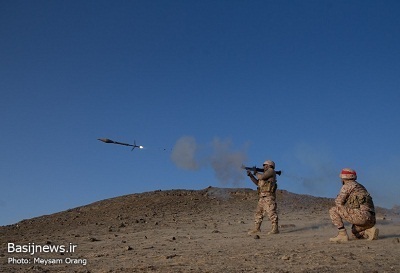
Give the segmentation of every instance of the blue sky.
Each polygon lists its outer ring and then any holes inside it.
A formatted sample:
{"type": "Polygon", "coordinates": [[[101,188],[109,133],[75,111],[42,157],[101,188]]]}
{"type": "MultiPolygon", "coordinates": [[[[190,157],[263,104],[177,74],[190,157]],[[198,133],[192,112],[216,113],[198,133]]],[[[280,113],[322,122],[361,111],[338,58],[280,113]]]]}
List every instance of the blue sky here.
{"type": "Polygon", "coordinates": [[[359,181],[370,190],[376,205],[390,208],[397,203],[400,189],[397,177],[400,161],[400,22],[398,1],[234,1],[0,1],[0,111],[1,115],[0,170],[0,226],[122,195],[162,189],[201,189],[208,186],[223,187],[253,187],[251,181],[231,167],[239,161],[253,166],[271,158],[284,173],[278,180],[280,189],[319,196],[335,197],[340,188],[339,171],[346,166],[356,169],[359,181]],[[130,143],[135,140],[146,148],[132,151],[127,147],[98,142],[97,137],[130,143]],[[194,165],[180,163],[194,161],[194,165]]]}

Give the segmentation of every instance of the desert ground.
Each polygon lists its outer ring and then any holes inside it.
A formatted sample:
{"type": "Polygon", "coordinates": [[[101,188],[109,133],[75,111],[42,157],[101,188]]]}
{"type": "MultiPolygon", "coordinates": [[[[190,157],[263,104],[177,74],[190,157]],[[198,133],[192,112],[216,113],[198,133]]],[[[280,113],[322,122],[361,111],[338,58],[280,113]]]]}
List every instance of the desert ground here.
{"type": "Polygon", "coordinates": [[[208,187],[202,190],[181,190],[159,191],[127,195],[97,202],[50,215],[24,220],[13,225],[0,227],[0,272],[190,272],[365,272],[400,272],[400,218],[399,211],[377,208],[377,226],[380,230],[380,237],[377,241],[358,240],[354,239],[344,243],[330,243],[329,238],[337,235],[336,228],[332,225],[327,210],[334,204],[333,199],[316,197],[291,193],[284,190],[277,190],[277,197],[280,233],[275,235],[266,235],[271,227],[269,220],[265,218],[259,236],[250,236],[246,233],[253,227],[254,212],[257,204],[257,195],[256,190],[208,187]],[[65,246],[62,252],[61,246],[65,246]]]}

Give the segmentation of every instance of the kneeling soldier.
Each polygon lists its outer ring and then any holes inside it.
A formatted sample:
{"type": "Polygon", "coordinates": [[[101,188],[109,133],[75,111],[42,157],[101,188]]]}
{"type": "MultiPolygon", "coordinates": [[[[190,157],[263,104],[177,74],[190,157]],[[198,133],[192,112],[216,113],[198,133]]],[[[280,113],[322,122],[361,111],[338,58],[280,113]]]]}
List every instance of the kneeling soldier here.
{"type": "Polygon", "coordinates": [[[374,227],[376,222],[374,204],[370,195],[364,186],[360,184],[356,181],[357,175],[355,171],[348,168],[346,168],[341,171],[340,176],[343,185],[335,201],[336,206],[331,208],[329,211],[330,216],[334,225],[338,228],[338,234],[335,238],[330,238],[330,241],[335,242],[343,242],[348,241],[348,236],[343,223],[343,219],[352,224],[352,233],[355,238],[360,239],[365,238],[369,240],[377,240],[379,230],[374,227]]]}

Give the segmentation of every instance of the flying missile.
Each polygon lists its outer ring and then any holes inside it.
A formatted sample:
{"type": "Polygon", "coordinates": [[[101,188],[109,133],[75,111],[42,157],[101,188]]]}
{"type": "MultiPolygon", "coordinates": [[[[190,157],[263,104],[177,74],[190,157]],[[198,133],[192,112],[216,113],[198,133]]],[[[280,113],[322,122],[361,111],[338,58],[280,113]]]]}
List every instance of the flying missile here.
{"type": "Polygon", "coordinates": [[[98,140],[103,142],[106,143],[111,143],[121,145],[127,146],[131,146],[132,148],[132,150],[136,148],[143,149],[144,147],[140,145],[136,145],[136,141],[134,139],[134,144],[123,143],[121,142],[114,141],[110,139],[106,138],[99,138],[98,140]]]}

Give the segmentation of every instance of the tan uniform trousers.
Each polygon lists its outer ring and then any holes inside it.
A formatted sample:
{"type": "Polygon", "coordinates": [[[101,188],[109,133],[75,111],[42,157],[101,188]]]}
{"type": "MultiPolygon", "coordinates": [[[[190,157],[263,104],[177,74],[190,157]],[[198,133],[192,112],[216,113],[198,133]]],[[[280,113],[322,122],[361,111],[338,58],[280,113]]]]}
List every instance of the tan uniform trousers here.
{"type": "Polygon", "coordinates": [[[258,202],[255,215],[255,223],[257,224],[261,224],[265,215],[266,213],[272,223],[277,223],[278,221],[278,216],[276,211],[277,207],[276,201],[275,200],[275,196],[270,195],[268,196],[260,196],[258,202]]]}
{"type": "Polygon", "coordinates": [[[355,231],[360,232],[370,228],[374,226],[376,222],[375,213],[368,211],[363,211],[358,209],[354,209],[344,206],[335,206],[330,209],[329,212],[333,224],[338,228],[343,227],[343,219],[352,224],[353,224],[353,234],[355,231]]]}

